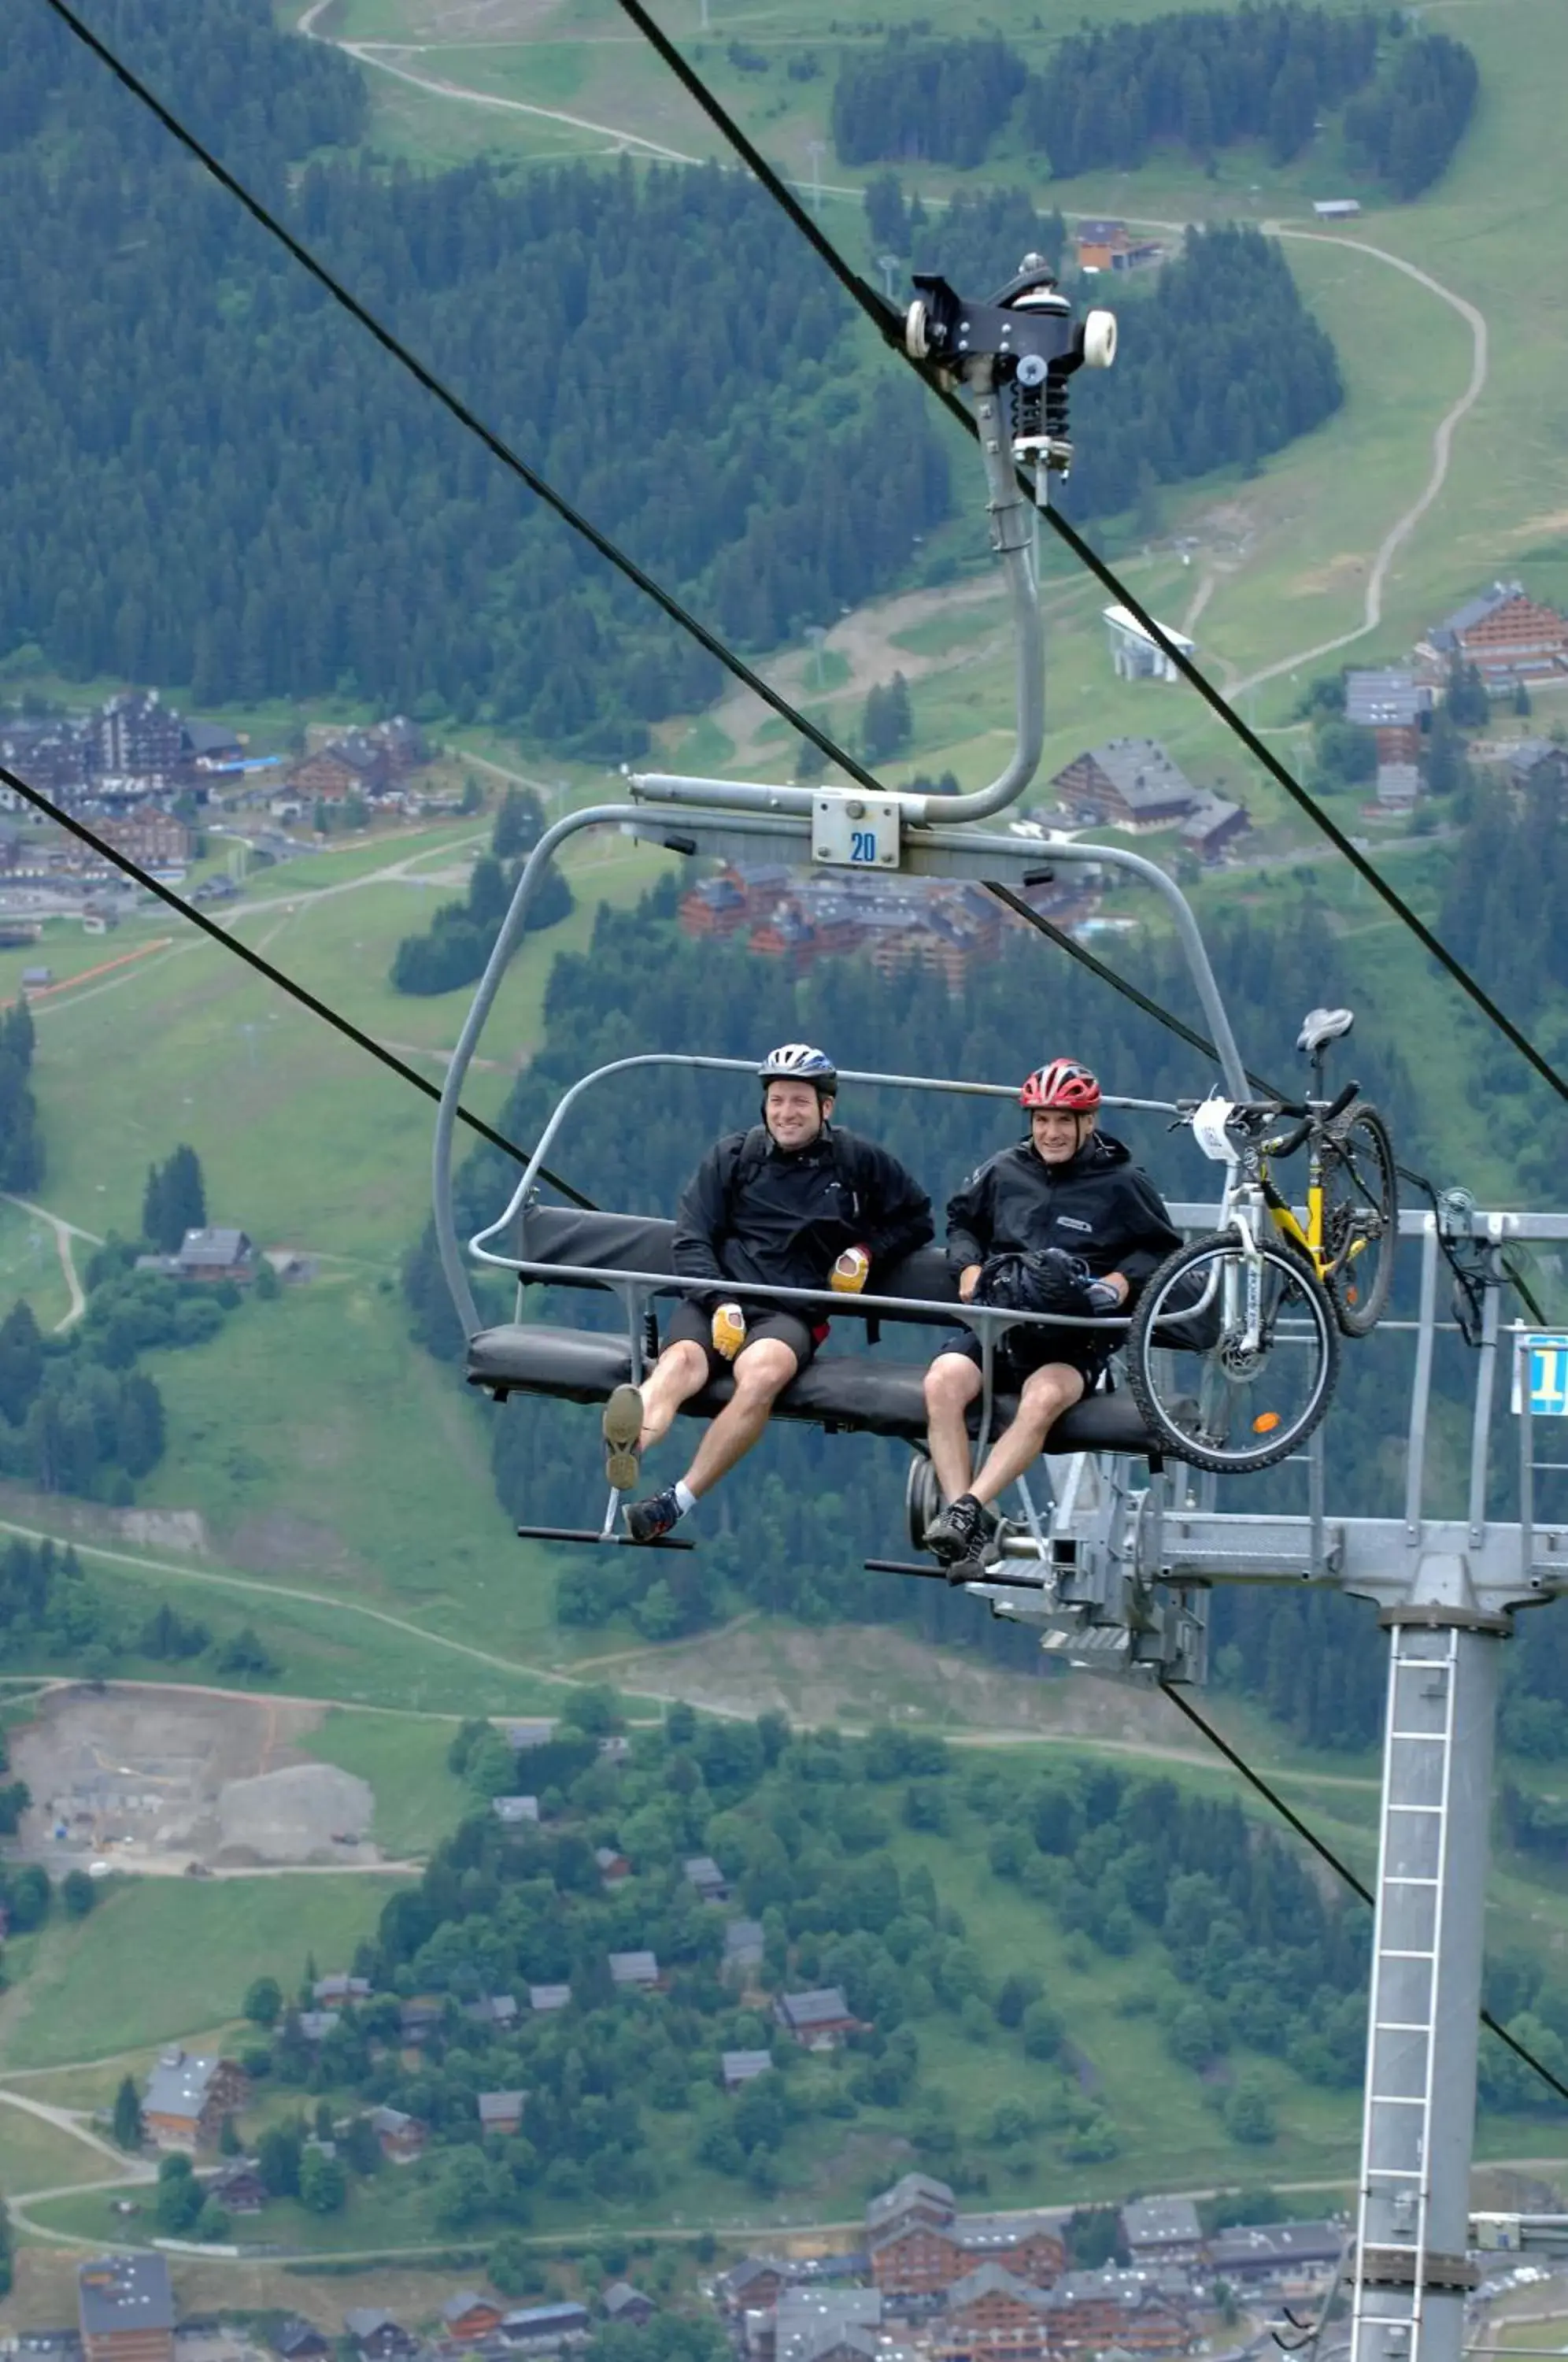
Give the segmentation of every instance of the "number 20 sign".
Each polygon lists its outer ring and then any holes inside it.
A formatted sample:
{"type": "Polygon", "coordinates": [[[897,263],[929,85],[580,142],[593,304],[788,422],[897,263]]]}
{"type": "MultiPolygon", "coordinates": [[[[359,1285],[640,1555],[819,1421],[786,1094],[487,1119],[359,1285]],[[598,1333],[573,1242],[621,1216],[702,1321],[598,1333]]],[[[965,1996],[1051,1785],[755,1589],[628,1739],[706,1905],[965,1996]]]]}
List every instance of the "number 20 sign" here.
{"type": "Polygon", "coordinates": [[[827,790],[814,796],[812,811],[812,860],[818,864],[861,868],[897,868],[900,864],[900,810],[897,800],[827,790]]]}

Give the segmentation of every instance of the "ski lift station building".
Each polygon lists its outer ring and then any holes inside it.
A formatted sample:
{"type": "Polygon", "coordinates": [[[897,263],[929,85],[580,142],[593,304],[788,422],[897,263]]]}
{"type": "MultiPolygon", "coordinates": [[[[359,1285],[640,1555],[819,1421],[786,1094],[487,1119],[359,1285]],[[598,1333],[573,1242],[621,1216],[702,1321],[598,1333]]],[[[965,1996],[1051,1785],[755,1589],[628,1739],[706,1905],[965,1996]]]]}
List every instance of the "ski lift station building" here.
{"type": "MultiPolygon", "coordinates": [[[[1117,677],[1126,679],[1152,679],[1174,681],[1180,677],[1171,658],[1125,606],[1110,604],[1102,613],[1108,629],[1112,660],[1117,677]]],[[[1194,653],[1195,642],[1171,626],[1161,624],[1161,629],[1174,646],[1189,658],[1194,653]]]]}

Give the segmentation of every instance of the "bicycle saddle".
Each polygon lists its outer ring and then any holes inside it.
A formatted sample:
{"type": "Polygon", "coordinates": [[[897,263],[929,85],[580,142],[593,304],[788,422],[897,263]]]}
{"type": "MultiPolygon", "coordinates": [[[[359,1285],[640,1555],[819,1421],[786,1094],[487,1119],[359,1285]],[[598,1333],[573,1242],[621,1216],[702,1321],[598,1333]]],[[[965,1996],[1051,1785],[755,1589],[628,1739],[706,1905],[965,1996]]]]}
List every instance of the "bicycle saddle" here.
{"type": "Polygon", "coordinates": [[[1351,1009],[1332,1009],[1320,1007],[1309,1011],[1304,1020],[1297,1042],[1297,1049],[1314,1055],[1329,1043],[1347,1035],[1353,1026],[1354,1013],[1351,1009]]]}

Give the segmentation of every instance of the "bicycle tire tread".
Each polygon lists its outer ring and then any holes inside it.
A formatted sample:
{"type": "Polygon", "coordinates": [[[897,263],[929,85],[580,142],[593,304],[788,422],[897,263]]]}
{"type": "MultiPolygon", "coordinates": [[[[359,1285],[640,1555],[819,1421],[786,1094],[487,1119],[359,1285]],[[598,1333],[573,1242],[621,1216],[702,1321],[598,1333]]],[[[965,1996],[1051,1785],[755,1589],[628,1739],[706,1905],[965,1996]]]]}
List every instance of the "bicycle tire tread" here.
{"type": "Polygon", "coordinates": [[[1336,1389],[1340,1359],[1340,1336],[1337,1307],[1306,1258],[1288,1242],[1279,1237],[1260,1242],[1259,1253],[1286,1265],[1305,1285],[1309,1296],[1319,1298],[1322,1355],[1327,1367],[1308,1417],[1297,1420],[1284,1436],[1258,1450],[1242,1454],[1199,1443],[1182,1429],[1165,1411],[1149,1369],[1150,1337],[1162,1292],[1178,1277],[1184,1266],[1197,1264],[1219,1250],[1234,1248],[1235,1233],[1225,1231],[1206,1234],[1176,1251],[1153,1274],[1143,1288],[1128,1335],[1126,1363],[1129,1385],[1145,1424],[1174,1456],[1213,1473],[1246,1475],[1279,1462],[1308,1440],[1324,1418],[1336,1389]]]}

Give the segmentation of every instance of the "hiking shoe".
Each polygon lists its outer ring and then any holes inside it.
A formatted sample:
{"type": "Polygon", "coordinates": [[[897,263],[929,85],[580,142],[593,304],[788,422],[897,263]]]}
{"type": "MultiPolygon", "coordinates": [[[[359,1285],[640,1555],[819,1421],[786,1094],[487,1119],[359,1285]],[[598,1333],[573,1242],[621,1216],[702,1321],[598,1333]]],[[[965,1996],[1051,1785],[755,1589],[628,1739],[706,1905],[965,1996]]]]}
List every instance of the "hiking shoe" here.
{"type": "Polygon", "coordinates": [[[628,1538],[635,1543],[646,1543],[657,1540],[670,1531],[683,1515],[672,1486],[646,1498],[627,1505],[624,1512],[628,1538]]]}
{"type": "Polygon", "coordinates": [[[999,1527],[997,1514],[968,1493],[959,1496],[929,1523],[926,1531],[926,1547],[948,1571],[950,1581],[976,1580],[983,1571],[999,1527]]]}
{"type": "Polygon", "coordinates": [[[602,1420],[607,1482],[616,1491],[626,1492],[635,1488],[640,1473],[640,1440],[644,1418],[644,1406],[640,1389],[632,1384],[617,1385],[607,1400],[602,1420]]]}

